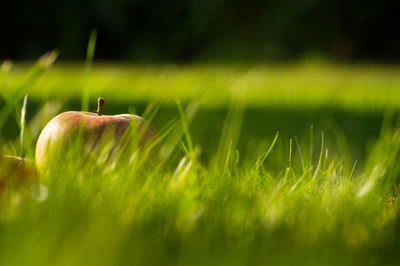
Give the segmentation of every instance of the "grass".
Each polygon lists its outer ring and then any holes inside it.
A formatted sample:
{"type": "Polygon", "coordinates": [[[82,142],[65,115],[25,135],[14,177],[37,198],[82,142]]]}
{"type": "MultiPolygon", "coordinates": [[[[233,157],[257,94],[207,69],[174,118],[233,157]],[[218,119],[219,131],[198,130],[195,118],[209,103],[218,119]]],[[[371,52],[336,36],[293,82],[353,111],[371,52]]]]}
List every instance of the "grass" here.
{"type": "MultiPolygon", "coordinates": [[[[315,108],[323,106],[339,106],[346,109],[354,110],[398,108],[398,102],[400,83],[400,70],[398,66],[334,64],[314,61],[287,64],[233,65],[204,64],[190,65],[121,65],[98,63],[90,69],[90,79],[83,73],[87,71],[87,67],[77,63],[56,66],[46,73],[30,88],[30,92],[35,99],[51,98],[68,98],[72,96],[81,96],[83,87],[88,87],[92,96],[100,95],[120,102],[145,101],[174,104],[178,97],[185,101],[193,101],[200,102],[207,107],[226,106],[230,101],[232,97],[238,97],[250,106],[298,106],[302,108],[315,108]]],[[[21,65],[9,74],[3,85],[3,91],[12,91],[24,76],[29,65],[21,65]]]]}
{"type": "Polygon", "coordinates": [[[67,65],[51,68],[38,64],[30,72],[23,66],[10,71],[3,65],[1,80],[2,103],[0,109],[4,118],[1,134],[3,153],[18,154],[22,148],[29,159],[33,158],[35,141],[42,126],[55,113],[81,104],[82,88],[88,86],[92,103],[96,96],[104,96],[110,111],[128,110],[139,111],[155,124],[163,138],[159,148],[160,162],[154,167],[145,166],[145,161],[135,157],[131,164],[114,167],[95,160],[84,166],[76,167],[76,156],[62,161],[32,185],[20,186],[7,177],[7,189],[0,199],[0,265],[281,265],[393,265],[398,260],[399,234],[398,178],[400,174],[400,134],[396,113],[400,91],[399,68],[393,66],[335,65],[324,63],[301,63],[288,65],[240,66],[126,66],[104,65],[92,67],[88,84],[80,65],[67,65]],[[21,125],[20,111],[25,93],[29,93],[24,141],[21,148],[19,130],[13,133],[12,124],[21,125]],[[365,135],[370,136],[361,153],[355,153],[353,144],[360,139],[366,143],[365,135]],[[341,127],[342,116],[335,116],[339,111],[349,115],[349,126],[341,127]],[[331,115],[332,121],[311,126],[308,122],[321,119],[331,115]],[[377,132],[371,136],[361,117],[377,132]],[[262,124],[271,121],[266,135],[262,124]],[[370,112],[383,119],[371,119],[370,112]],[[280,115],[288,110],[293,110],[288,116],[280,115]],[[295,115],[305,109],[303,116],[295,115]],[[253,110],[259,112],[252,118],[253,110]],[[310,116],[314,119],[299,119],[310,116]]]}

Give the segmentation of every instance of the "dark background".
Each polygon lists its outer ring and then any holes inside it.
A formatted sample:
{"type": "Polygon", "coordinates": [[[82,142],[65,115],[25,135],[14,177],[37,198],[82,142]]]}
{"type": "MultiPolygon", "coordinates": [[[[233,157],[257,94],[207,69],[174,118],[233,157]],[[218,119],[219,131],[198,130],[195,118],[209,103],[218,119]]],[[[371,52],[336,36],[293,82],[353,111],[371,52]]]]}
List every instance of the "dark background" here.
{"type": "Polygon", "coordinates": [[[101,60],[121,60],[129,62],[159,62],[170,61],[181,62],[204,61],[236,61],[291,60],[307,57],[323,57],[331,60],[358,61],[375,61],[396,62],[400,61],[400,41],[399,4],[391,1],[365,0],[299,0],[295,1],[281,0],[176,0],[166,1],[158,0],[150,1],[128,0],[89,0],[85,1],[71,0],[45,1],[12,0],[0,5],[0,59],[10,58],[18,60],[35,59],[50,49],[59,48],[61,59],[68,60],[84,59],[88,39],[91,29],[98,28],[98,35],[95,58],[101,60]]]}

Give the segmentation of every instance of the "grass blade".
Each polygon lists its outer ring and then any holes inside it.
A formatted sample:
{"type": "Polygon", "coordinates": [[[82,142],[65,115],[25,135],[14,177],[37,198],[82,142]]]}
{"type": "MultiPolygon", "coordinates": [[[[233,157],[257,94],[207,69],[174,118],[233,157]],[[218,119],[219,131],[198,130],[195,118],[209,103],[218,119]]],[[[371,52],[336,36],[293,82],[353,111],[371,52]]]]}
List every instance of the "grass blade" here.
{"type": "Polygon", "coordinates": [[[85,111],[89,111],[89,100],[90,96],[89,83],[89,79],[91,72],[93,61],[94,56],[97,37],[97,29],[92,29],[91,33],[90,34],[87,48],[85,66],[85,71],[83,88],[82,103],[82,110],[85,111]]]}
{"type": "Polygon", "coordinates": [[[24,98],[22,107],[21,112],[21,119],[20,123],[21,127],[20,134],[20,156],[23,157],[24,155],[24,136],[26,120],[26,111],[28,98],[28,94],[26,94],[24,98]]]}

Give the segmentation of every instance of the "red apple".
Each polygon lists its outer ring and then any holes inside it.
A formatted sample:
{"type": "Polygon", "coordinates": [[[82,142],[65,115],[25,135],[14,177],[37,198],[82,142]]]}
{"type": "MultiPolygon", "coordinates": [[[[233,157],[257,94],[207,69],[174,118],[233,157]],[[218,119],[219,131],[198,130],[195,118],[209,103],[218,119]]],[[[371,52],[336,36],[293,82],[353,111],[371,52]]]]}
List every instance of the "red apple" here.
{"type": "Polygon", "coordinates": [[[0,197],[12,188],[18,188],[25,185],[32,185],[37,179],[37,172],[35,167],[32,161],[17,156],[5,155],[0,155],[0,197]]]}
{"type": "Polygon", "coordinates": [[[123,151],[132,154],[137,150],[142,150],[150,144],[157,137],[157,133],[150,123],[140,116],[129,114],[123,114],[111,116],[103,115],[103,109],[104,99],[99,97],[97,113],[72,111],[62,113],[53,118],[45,127],[42,131],[37,142],[35,158],[37,169],[42,173],[53,166],[58,164],[62,164],[66,158],[66,155],[73,147],[76,159],[83,161],[94,151],[97,157],[102,157],[104,162],[114,159],[116,155],[123,151]]]}

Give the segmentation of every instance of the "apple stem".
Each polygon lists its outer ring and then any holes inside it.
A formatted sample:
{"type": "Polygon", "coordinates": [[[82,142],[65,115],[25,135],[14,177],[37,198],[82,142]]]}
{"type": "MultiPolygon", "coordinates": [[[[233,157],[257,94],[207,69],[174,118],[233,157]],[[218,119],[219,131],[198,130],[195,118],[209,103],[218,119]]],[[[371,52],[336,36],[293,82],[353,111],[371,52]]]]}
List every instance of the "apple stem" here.
{"type": "Polygon", "coordinates": [[[104,98],[100,97],[98,99],[98,107],[97,112],[96,110],[98,116],[102,116],[103,114],[103,110],[104,102],[105,102],[104,98]]]}

